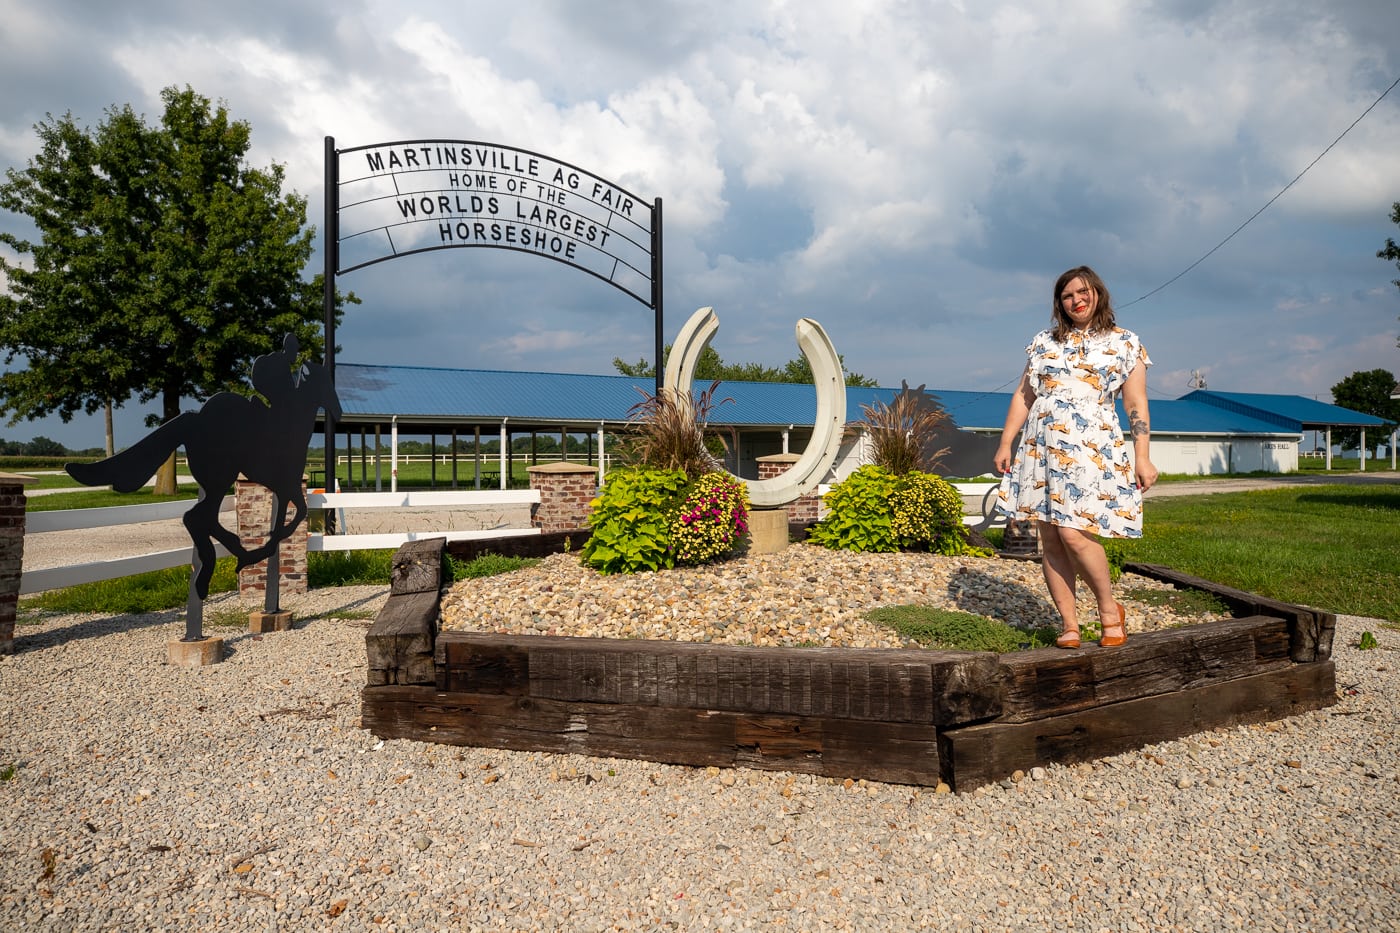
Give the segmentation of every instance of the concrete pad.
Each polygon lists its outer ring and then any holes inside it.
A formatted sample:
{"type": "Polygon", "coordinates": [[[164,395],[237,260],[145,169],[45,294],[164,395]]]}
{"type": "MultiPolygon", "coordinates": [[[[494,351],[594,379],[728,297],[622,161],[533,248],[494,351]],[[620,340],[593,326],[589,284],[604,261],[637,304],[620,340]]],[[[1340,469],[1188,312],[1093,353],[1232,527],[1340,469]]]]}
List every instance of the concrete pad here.
{"type": "Polygon", "coordinates": [[[249,632],[253,634],[290,630],[293,626],[292,612],[285,610],[270,613],[261,611],[254,611],[249,614],[249,632]]]}
{"type": "Polygon", "coordinates": [[[169,663],[176,666],[189,667],[200,667],[219,663],[223,658],[223,638],[207,637],[196,641],[174,640],[167,643],[169,663]]]}

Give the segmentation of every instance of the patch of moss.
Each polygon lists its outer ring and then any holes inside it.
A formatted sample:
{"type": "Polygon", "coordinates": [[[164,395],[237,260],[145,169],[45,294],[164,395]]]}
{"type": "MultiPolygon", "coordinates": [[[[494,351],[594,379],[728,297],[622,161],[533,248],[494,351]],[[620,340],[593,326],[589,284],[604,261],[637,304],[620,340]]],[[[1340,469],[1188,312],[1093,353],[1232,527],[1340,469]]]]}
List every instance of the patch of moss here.
{"type": "Polygon", "coordinates": [[[1057,633],[1053,627],[1044,627],[1029,631],[1018,629],[999,621],[975,614],[920,605],[901,605],[877,608],[866,613],[866,618],[875,623],[889,627],[903,637],[924,647],[954,650],[990,651],[999,653],[1051,646],[1057,633]]]}
{"type": "Polygon", "coordinates": [[[1124,591],[1123,597],[1138,603],[1170,610],[1182,615],[1212,615],[1226,617],[1230,615],[1229,606],[1215,595],[1206,591],[1193,589],[1165,589],[1132,588],[1124,591]]]}
{"type": "Polygon", "coordinates": [[[509,557],[493,553],[485,553],[469,561],[462,561],[449,554],[446,558],[453,582],[469,579],[485,577],[509,572],[534,566],[541,561],[535,558],[509,557]]]}

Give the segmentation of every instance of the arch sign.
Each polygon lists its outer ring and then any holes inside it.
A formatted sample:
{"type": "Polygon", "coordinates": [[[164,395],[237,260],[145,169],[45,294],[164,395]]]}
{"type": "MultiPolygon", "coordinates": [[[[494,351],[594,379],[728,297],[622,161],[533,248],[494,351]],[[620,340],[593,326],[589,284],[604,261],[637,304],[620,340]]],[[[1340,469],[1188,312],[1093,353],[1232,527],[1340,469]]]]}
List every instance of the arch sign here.
{"type": "MultiPolygon", "coordinates": [[[[328,367],[334,371],[334,301],[336,276],[391,259],[432,250],[482,247],[526,252],[559,261],[605,281],[655,311],[656,393],[661,390],[663,316],[661,246],[662,204],[660,197],[649,203],[622,186],[569,163],[534,152],[496,143],[439,139],[411,140],[337,149],[333,137],[325,137],[325,291],[323,296],[328,367]]],[[[326,423],[327,478],[334,476],[334,425],[326,423]]]]}

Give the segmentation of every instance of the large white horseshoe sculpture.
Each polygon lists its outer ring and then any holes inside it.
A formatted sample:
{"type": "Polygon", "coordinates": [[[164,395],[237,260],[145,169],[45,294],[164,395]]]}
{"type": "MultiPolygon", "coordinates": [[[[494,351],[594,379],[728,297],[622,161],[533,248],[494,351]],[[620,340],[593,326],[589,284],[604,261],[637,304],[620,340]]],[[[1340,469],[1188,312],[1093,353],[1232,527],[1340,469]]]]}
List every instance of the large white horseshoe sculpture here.
{"type": "MultiPolygon", "coordinates": [[[[814,490],[835,462],[844,430],[846,406],[844,378],[839,358],[826,332],[816,321],[803,317],[796,325],[796,340],[814,375],[817,405],[812,437],[798,461],[780,476],[764,480],[747,480],[735,477],[747,485],[751,505],[758,508],[771,508],[785,505],[814,490]]],[[[669,392],[678,403],[691,404],[693,375],[701,354],[719,328],[719,321],[712,308],[706,307],[696,311],[679,332],[666,366],[662,392],[669,392]]]]}

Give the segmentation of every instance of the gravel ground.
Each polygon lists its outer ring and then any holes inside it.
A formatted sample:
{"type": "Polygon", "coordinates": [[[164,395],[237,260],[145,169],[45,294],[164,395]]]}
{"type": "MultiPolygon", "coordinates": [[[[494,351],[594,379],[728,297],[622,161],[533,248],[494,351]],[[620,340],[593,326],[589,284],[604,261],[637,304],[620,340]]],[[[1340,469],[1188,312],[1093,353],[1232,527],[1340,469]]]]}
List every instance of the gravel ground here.
{"type": "Polygon", "coordinates": [[[257,636],[226,628],[227,661],[199,670],[165,665],[165,643],[184,634],[178,613],[21,619],[17,654],[0,661],[0,930],[721,930],[766,927],[803,930],[1397,930],[1400,764],[1400,634],[1373,620],[1342,617],[1337,634],[1338,705],[1273,723],[1210,732],[1075,767],[1054,766],[967,794],[764,771],[724,770],[380,740],[359,728],[365,630],[386,593],[377,587],[316,591],[290,606],[303,619],[294,631],[257,636]],[[1379,649],[1357,650],[1362,630],[1374,632],[1379,649]]]}
{"type": "MultiPolygon", "coordinates": [[[[882,606],[921,604],[984,615],[1023,629],[1060,625],[1036,562],[1010,559],[952,558],[929,554],[881,554],[838,551],[796,543],[778,554],[755,555],[698,567],[604,577],[583,567],[574,554],[555,554],[520,572],[459,583],[443,602],[442,628],[515,633],[663,639],[759,646],[820,644],[853,647],[901,647],[899,635],[862,617],[868,610],[882,606]]],[[[1127,605],[1129,632],[1221,618],[1220,613],[1202,613],[1171,606],[1172,586],[1128,573],[1115,586],[1115,596],[1127,605]]],[[[1078,592],[1080,605],[1087,608],[1081,623],[1097,620],[1091,592],[1080,582],[1078,592]]]]}

